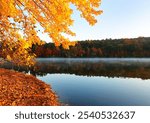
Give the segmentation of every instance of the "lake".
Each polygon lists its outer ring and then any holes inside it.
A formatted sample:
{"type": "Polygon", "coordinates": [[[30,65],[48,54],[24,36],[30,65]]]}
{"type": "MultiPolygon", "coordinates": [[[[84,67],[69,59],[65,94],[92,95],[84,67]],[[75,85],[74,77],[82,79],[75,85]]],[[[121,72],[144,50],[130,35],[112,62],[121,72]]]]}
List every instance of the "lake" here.
{"type": "MultiPolygon", "coordinates": [[[[35,67],[29,70],[25,68],[18,68],[13,65],[13,69],[26,72],[32,74],[38,78],[51,85],[53,91],[55,91],[59,98],[60,102],[66,105],[81,106],[146,106],[150,106],[150,59],[148,58],[91,58],[38,58],[35,67]]],[[[12,65],[8,64],[4,64],[6,65],[0,66],[11,69],[12,65]]]]}

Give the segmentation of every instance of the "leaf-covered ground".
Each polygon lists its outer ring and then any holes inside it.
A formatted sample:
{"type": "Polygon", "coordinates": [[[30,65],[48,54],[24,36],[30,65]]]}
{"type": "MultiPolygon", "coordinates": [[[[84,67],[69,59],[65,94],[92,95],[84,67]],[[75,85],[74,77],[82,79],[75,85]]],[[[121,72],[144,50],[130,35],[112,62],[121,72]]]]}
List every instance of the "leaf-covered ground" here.
{"type": "Polygon", "coordinates": [[[29,75],[11,70],[1,69],[0,67],[0,105],[3,106],[52,106],[59,105],[58,99],[56,95],[52,90],[50,87],[50,86],[39,80],[35,77],[31,75],[29,75]]]}

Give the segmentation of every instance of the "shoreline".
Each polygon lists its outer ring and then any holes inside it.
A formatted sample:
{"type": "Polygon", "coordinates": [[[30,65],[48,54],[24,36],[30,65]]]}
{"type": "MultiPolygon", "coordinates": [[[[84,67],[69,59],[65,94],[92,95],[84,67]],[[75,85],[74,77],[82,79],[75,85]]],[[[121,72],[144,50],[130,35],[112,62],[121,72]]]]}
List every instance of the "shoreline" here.
{"type": "Polygon", "coordinates": [[[50,86],[42,81],[31,75],[26,74],[12,70],[11,70],[0,68],[0,106],[56,106],[60,105],[58,101],[58,97],[57,96],[52,90],[50,86]]]}

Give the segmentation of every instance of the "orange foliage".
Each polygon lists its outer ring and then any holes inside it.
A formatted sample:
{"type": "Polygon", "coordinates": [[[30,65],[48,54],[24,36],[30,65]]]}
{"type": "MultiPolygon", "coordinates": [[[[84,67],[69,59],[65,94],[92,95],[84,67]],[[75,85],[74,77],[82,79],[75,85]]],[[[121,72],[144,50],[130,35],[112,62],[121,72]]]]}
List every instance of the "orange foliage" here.
{"type": "Polygon", "coordinates": [[[27,75],[23,73],[12,71],[13,70],[0,69],[0,106],[55,106],[60,105],[57,96],[52,90],[50,86],[39,80],[35,77],[31,75],[27,75]]]}
{"type": "Polygon", "coordinates": [[[82,17],[88,21],[90,25],[94,25],[96,22],[95,16],[96,16],[102,13],[102,11],[96,9],[100,6],[101,0],[1,0],[0,3],[0,43],[3,48],[3,58],[18,64],[21,65],[29,65],[33,64],[33,57],[34,59],[35,55],[30,53],[30,48],[31,48],[33,44],[39,44],[39,45],[43,43],[37,35],[38,31],[36,25],[39,24],[43,27],[45,33],[47,33],[51,39],[52,39],[56,46],[62,45],[65,49],[68,49],[70,45],[75,45],[75,42],[70,42],[68,38],[65,38],[62,34],[62,33],[67,34],[73,36],[76,34],[70,30],[69,27],[73,25],[73,20],[71,17],[72,13],[73,15],[73,10],[71,9],[70,4],[71,4],[75,5],[77,9],[81,12],[81,17],[82,17]]]}

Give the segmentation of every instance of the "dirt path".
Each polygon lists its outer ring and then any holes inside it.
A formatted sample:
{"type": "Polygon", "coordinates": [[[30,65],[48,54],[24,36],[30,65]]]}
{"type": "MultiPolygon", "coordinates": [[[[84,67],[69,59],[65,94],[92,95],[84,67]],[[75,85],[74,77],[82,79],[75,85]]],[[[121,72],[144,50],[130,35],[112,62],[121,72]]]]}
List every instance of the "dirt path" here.
{"type": "Polygon", "coordinates": [[[23,73],[12,71],[14,70],[10,70],[2,69],[0,67],[0,105],[3,106],[42,106],[59,105],[57,97],[50,87],[50,86],[39,80],[35,77],[31,75],[27,75],[23,73]]]}

